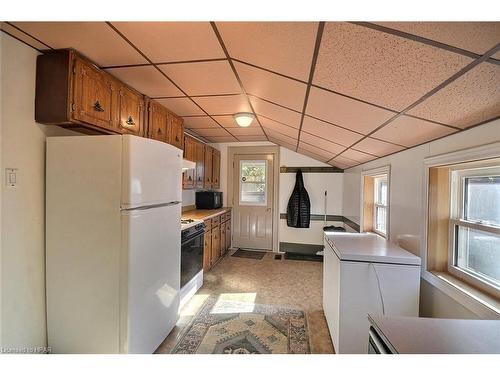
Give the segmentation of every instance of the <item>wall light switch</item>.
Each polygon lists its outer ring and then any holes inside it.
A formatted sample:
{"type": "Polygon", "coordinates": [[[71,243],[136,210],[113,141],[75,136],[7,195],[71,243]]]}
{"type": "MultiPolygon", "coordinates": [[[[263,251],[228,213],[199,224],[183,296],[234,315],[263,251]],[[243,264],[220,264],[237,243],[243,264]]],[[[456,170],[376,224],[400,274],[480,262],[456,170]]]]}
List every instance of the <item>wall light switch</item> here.
{"type": "Polygon", "coordinates": [[[16,187],[17,185],[17,172],[18,170],[14,168],[6,168],[6,174],[5,172],[6,178],[6,186],[11,187],[16,187]]]}

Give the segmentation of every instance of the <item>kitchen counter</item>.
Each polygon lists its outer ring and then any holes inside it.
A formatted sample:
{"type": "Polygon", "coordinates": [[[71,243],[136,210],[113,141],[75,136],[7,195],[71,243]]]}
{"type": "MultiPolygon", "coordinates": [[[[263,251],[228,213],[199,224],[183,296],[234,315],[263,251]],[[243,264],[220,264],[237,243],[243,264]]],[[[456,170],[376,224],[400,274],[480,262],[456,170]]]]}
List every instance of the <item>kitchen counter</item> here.
{"type": "Polygon", "coordinates": [[[421,265],[421,259],[413,254],[392,243],[380,236],[372,233],[363,233],[331,232],[325,234],[325,239],[332,247],[339,259],[343,261],[357,261],[381,263],[403,264],[410,265],[421,265]]]}
{"type": "Polygon", "coordinates": [[[182,213],[182,219],[205,220],[219,215],[226,212],[231,211],[231,207],[223,207],[219,209],[198,209],[187,211],[182,213]]]}
{"type": "Polygon", "coordinates": [[[472,320],[402,317],[392,317],[377,315],[369,315],[368,319],[388,347],[395,352],[403,354],[500,354],[500,320],[472,320]]]}

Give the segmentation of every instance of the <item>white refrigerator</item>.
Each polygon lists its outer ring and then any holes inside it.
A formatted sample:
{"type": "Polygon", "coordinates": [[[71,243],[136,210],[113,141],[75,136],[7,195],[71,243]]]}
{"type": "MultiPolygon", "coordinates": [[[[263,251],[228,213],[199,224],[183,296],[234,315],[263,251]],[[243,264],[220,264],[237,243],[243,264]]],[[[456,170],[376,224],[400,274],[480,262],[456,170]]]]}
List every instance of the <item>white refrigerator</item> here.
{"type": "Polygon", "coordinates": [[[149,139],[127,135],[106,135],[100,136],[52,137],[47,139],[46,164],[46,283],[48,344],[54,353],[153,353],[172,329],[178,318],[180,280],[180,257],[181,177],[182,151],[170,145],[149,139]]]}

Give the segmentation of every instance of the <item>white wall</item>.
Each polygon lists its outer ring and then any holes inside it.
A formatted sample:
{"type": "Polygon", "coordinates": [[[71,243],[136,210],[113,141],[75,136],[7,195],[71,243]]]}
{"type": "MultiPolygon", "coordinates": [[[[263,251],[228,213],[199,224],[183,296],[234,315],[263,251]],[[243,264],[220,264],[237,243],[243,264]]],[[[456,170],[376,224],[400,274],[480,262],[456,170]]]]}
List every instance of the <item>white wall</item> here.
{"type": "MultiPolygon", "coordinates": [[[[327,191],[327,215],[342,215],[343,179],[343,173],[303,173],[303,180],[311,202],[311,214],[324,214],[324,192],[327,191]]],[[[285,219],[281,219],[279,225],[279,236],[280,242],[287,242],[323,245],[323,231],[324,221],[310,221],[310,228],[294,228],[288,227],[285,219]]],[[[329,165],[310,158],[282,147],[280,147],[280,166],[295,167],[309,167],[318,166],[329,167],[329,165]]],[[[295,185],[296,177],[294,173],[280,173],[279,200],[280,213],[286,213],[287,209],[288,201],[295,185]]],[[[331,225],[343,226],[343,222],[329,222],[326,224],[331,225]]]]}
{"type": "MultiPolygon", "coordinates": [[[[463,132],[443,138],[415,148],[382,158],[350,169],[345,171],[343,208],[345,216],[356,218],[359,224],[360,208],[361,171],[388,165],[391,165],[390,208],[390,239],[393,243],[402,241],[401,245],[416,255],[420,255],[422,244],[425,240],[422,233],[423,175],[424,175],[423,160],[428,157],[494,142],[500,141],[500,119],[463,132]]],[[[458,317],[469,318],[475,315],[446,294],[429,284],[423,281],[421,293],[421,314],[426,316],[445,317],[458,317]]]]}
{"type": "MultiPolygon", "coordinates": [[[[328,214],[333,215],[342,215],[342,202],[343,178],[342,174],[322,173],[303,174],[305,185],[311,200],[311,213],[319,214],[323,214],[324,210],[324,191],[328,190],[328,214]]],[[[311,228],[288,228],[285,221],[280,219],[278,224],[279,242],[289,242],[313,244],[323,244],[323,234],[322,229],[324,225],[323,221],[311,221],[311,228]]],[[[213,144],[211,145],[221,151],[221,190],[223,193],[224,207],[228,205],[229,197],[227,196],[228,186],[227,175],[228,177],[228,147],[240,147],[274,145],[274,143],[268,142],[241,142],[239,143],[223,143],[213,144]]],[[[296,167],[315,166],[329,166],[306,156],[294,152],[283,147],[280,147],[280,160],[278,161],[280,166],[296,167]]],[[[286,213],[287,204],[295,182],[295,174],[287,173],[280,173],[279,182],[279,207],[280,213],[286,213]]],[[[327,223],[342,226],[341,222],[331,222],[327,223]]]]}
{"type": "Polygon", "coordinates": [[[37,51],[0,32],[1,54],[1,120],[0,127],[1,155],[0,159],[2,184],[1,197],[1,245],[0,249],[1,283],[1,346],[8,348],[46,346],[44,250],[45,234],[44,220],[45,180],[45,136],[66,135],[74,133],[57,127],[36,124],[34,120],[35,72],[37,51]],[[18,168],[18,186],[14,188],[5,187],[5,168],[18,168]]]}

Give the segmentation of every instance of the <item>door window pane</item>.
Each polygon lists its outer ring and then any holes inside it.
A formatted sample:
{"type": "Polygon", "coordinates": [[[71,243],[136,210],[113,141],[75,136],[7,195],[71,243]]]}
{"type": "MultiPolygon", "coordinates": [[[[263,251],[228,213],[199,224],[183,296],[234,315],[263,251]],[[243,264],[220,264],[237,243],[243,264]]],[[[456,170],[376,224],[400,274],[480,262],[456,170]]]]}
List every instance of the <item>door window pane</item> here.
{"type": "Polygon", "coordinates": [[[267,205],[267,160],[261,160],[253,161],[247,160],[242,160],[240,163],[240,204],[251,205],[267,205]]]}
{"type": "Polygon", "coordinates": [[[500,226],[500,176],[490,176],[486,177],[468,177],[464,179],[464,190],[465,194],[464,217],[465,220],[480,222],[484,224],[491,225],[500,226]]]}
{"type": "Polygon", "coordinates": [[[461,226],[457,226],[456,257],[455,266],[471,273],[478,278],[488,281],[496,286],[500,286],[500,236],[496,234],[461,226]]]}

